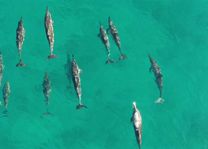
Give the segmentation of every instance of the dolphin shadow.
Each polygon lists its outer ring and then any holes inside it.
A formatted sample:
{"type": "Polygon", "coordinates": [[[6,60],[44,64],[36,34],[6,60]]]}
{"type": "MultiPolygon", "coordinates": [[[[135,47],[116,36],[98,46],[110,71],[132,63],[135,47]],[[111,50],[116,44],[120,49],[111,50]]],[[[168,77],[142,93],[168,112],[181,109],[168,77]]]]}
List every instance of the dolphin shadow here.
{"type": "Polygon", "coordinates": [[[52,113],[48,111],[45,112],[41,115],[44,116],[53,116],[53,113],[52,113]]]}
{"type": "Polygon", "coordinates": [[[67,61],[65,65],[64,64],[65,73],[69,82],[70,85],[66,87],[68,88],[71,88],[72,86],[71,87],[72,82],[72,78],[71,67],[71,58],[68,52],[67,55],[67,61]]]}
{"type": "Polygon", "coordinates": [[[0,118],[8,117],[8,110],[5,109],[0,116],[0,118]]]}
{"type": "Polygon", "coordinates": [[[48,104],[47,106],[46,104],[47,108],[46,106],[46,111],[43,113],[41,117],[49,116],[53,116],[53,112],[52,114],[49,110],[48,104]]]}

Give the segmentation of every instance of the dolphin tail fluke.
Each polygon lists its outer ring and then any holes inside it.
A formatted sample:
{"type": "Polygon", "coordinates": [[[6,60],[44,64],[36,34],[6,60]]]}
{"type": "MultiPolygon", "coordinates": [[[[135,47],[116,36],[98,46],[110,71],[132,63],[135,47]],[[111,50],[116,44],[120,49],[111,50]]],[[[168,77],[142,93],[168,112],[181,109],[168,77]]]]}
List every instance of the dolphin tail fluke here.
{"type": "Polygon", "coordinates": [[[87,106],[82,103],[81,98],[81,94],[77,96],[79,97],[78,101],[79,99],[79,103],[76,107],[77,110],[84,108],[87,108],[87,106]]]}
{"type": "Polygon", "coordinates": [[[84,108],[88,108],[86,105],[82,104],[78,104],[76,107],[77,110],[84,108]]]}
{"type": "Polygon", "coordinates": [[[22,67],[26,66],[24,63],[22,59],[20,59],[18,63],[17,62],[16,67],[22,67]]]}
{"type": "Polygon", "coordinates": [[[3,115],[6,116],[8,115],[8,111],[6,107],[4,111],[3,110],[3,115]]]}
{"type": "Polygon", "coordinates": [[[51,59],[56,58],[56,55],[54,54],[50,54],[48,57],[48,59],[51,59]]]}
{"type": "Polygon", "coordinates": [[[53,114],[52,113],[48,111],[46,111],[47,112],[43,113],[44,116],[48,116],[53,114]]]}
{"type": "Polygon", "coordinates": [[[44,116],[48,116],[53,114],[49,111],[48,102],[46,104],[46,110],[43,114],[44,116]]]}
{"type": "Polygon", "coordinates": [[[125,54],[121,53],[119,59],[120,60],[125,60],[127,57],[125,54]]]}
{"type": "Polygon", "coordinates": [[[49,54],[48,59],[52,59],[57,57],[55,56],[57,55],[53,54],[54,48],[53,50],[53,46],[50,46],[50,56],[49,54]]]}
{"type": "Polygon", "coordinates": [[[156,100],[155,101],[156,104],[160,104],[164,103],[165,100],[161,97],[160,97],[156,100]]]}
{"type": "Polygon", "coordinates": [[[107,61],[106,59],[106,64],[109,64],[114,63],[114,59],[113,61],[112,59],[108,57],[107,61]]]}
{"type": "Polygon", "coordinates": [[[46,116],[53,115],[51,112],[47,111],[44,113],[43,112],[43,116],[46,116]]]}

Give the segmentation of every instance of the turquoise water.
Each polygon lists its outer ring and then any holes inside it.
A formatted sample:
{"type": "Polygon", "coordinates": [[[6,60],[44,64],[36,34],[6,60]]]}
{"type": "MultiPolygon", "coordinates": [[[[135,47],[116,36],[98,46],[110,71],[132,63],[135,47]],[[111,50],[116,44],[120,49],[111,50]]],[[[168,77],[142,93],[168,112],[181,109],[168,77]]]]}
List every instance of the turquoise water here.
{"type": "MultiPolygon", "coordinates": [[[[0,0],[0,7],[0,48],[3,54],[5,69],[4,68],[3,84],[9,79],[12,93],[9,99],[8,117],[0,117],[0,149],[7,149],[134,149],[138,148],[130,118],[132,113],[132,101],[136,101],[143,118],[143,136],[142,149],[207,149],[208,145],[207,112],[208,104],[207,100],[208,94],[207,90],[208,58],[208,2],[204,0],[123,0],[116,1],[108,0],[101,1],[95,0],[42,0],[31,1],[23,0],[19,1],[13,0],[4,1],[0,0]],[[120,34],[123,52],[128,56],[127,60],[110,65],[105,64],[106,52],[103,44],[97,36],[99,32],[99,21],[106,27],[108,15],[112,18],[120,34]],[[79,65],[82,70],[82,79],[83,101],[89,108],[76,111],[77,99],[71,81],[67,79],[65,67],[67,60],[66,53],[74,54],[79,65]],[[159,92],[155,83],[153,74],[149,72],[149,61],[147,57],[148,52],[154,57],[161,67],[164,77],[164,95],[165,103],[160,106],[153,103],[158,97],[159,92]],[[58,55],[56,59],[48,60],[49,48],[43,24],[46,6],[49,6],[54,21],[55,41],[54,53],[58,55]],[[28,66],[24,68],[14,67],[18,61],[15,34],[18,20],[22,16],[23,18],[26,36],[23,48],[23,60],[28,66]],[[52,83],[52,90],[49,109],[53,115],[42,116],[46,109],[41,86],[45,72],[48,72],[52,83]]],[[[118,60],[119,52],[111,37],[110,38],[112,57],[118,60]]],[[[1,105],[1,111],[5,110],[1,105]]]]}

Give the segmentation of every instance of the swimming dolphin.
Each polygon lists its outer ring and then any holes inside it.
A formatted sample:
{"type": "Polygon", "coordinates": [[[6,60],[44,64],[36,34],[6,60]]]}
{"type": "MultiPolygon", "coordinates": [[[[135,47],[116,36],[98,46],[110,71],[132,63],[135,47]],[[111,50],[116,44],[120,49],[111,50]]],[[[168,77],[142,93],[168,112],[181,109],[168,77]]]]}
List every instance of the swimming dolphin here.
{"type": "Polygon", "coordinates": [[[8,99],[11,93],[10,86],[9,82],[7,81],[4,86],[2,92],[3,94],[4,106],[7,111],[8,103],[8,99]]]}
{"type": "Polygon", "coordinates": [[[81,80],[80,76],[81,70],[75,60],[74,56],[72,55],[71,67],[72,71],[71,69],[72,73],[72,79],[74,86],[75,89],[78,97],[79,103],[76,107],[77,109],[86,108],[87,108],[83,103],[82,105],[81,98],[82,94],[81,87],[81,80]]]}
{"type": "Polygon", "coordinates": [[[139,145],[139,149],[141,147],[142,141],[142,118],[140,112],[137,107],[136,104],[136,102],[133,102],[133,112],[131,120],[132,120],[133,124],[136,137],[137,141],[139,145]]]}
{"type": "Polygon", "coordinates": [[[18,49],[19,58],[19,62],[15,65],[18,67],[22,67],[26,65],[23,63],[22,56],[22,48],[25,36],[25,30],[23,25],[23,21],[22,16],[18,22],[18,26],[16,30],[16,45],[18,49]]]}
{"type": "Polygon", "coordinates": [[[126,55],[122,53],[121,48],[121,44],[120,39],[117,28],[116,27],[113,23],[113,22],[109,16],[108,21],[109,26],[108,31],[110,31],[113,37],[114,41],[115,41],[120,53],[120,55],[119,60],[123,60],[126,59],[126,55]]]}
{"type": "Polygon", "coordinates": [[[49,99],[51,91],[52,91],[51,86],[51,81],[50,81],[47,73],[45,73],[44,79],[42,85],[43,89],[43,93],[45,97],[46,106],[47,105],[49,104],[49,99]]]}
{"type": "Polygon", "coordinates": [[[1,85],[3,74],[4,67],[3,62],[3,57],[1,51],[0,54],[0,87],[1,85]]]}
{"type": "Polygon", "coordinates": [[[104,44],[106,48],[107,52],[107,58],[106,63],[109,64],[114,62],[110,57],[110,44],[108,36],[106,32],[106,31],[102,25],[100,25],[100,31],[99,36],[102,40],[102,41],[104,44]]]}
{"type": "Polygon", "coordinates": [[[163,81],[163,76],[161,72],[160,68],[156,61],[149,55],[148,55],[151,65],[150,69],[148,70],[153,71],[154,75],[156,79],[156,81],[155,79],[157,85],[159,89],[160,94],[159,97],[155,102],[156,103],[163,103],[164,101],[164,99],[162,97],[163,81]]]}
{"type": "Polygon", "coordinates": [[[54,35],[53,22],[51,14],[49,11],[48,7],[47,6],[45,17],[45,30],[48,42],[49,42],[50,48],[50,55],[48,57],[49,59],[54,58],[56,57],[54,53],[53,55],[54,45],[54,35]]]}

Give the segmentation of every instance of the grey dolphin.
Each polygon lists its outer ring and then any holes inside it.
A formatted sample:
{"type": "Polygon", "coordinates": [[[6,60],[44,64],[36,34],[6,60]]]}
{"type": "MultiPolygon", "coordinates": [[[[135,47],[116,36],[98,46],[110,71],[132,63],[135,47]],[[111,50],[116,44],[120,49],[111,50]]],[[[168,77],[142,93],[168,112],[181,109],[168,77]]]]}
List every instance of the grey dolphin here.
{"type": "Polygon", "coordinates": [[[49,11],[48,7],[47,6],[45,17],[45,30],[48,42],[49,42],[50,48],[50,55],[48,57],[49,59],[54,58],[56,57],[54,53],[53,55],[54,47],[54,35],[53,22],[51,14],[49,11]]]}
{"type": "Polygon", "coordinates": [[[15,65],[18,67],[22,67],[26,65],[23,63],[22,56],[22,47],[24,42],[25,34],[25,30],[23,25],[23,21],[22,16],[18,22],[18,26],[16,30],[16,45],[18,49],[19,58],[19,62],[15,65]]]}
{"type": "Polygon", "coordinates": [[[0,51],[0,85],[1,87],[1,83],[2,81],[4,68],[3,59],[2,53],[0,51]]]}
{"type": "Polygon", "coordinates": [[[78,97],[79,102],[76,108],[79,109],[84,108],[88,108],[83,104],[82,103],[81,98],[82,94],[81,85],[81,80],[80,76],[81,70],[76,62],[76,61],[73,55],[72,56],[71,67],[72,71],[71,69],[72,73],[72,79],[74,86],[76,92],[78,97]]]}
{"type": "Polygon", "coordinates": [[[8,100],[11,93],[10,87],[10,83],[7,81],[4,85],[2,92],[3,96],[4,104],[5,109],[7,110],[8,104],[8,100]]]}
{"type": "Polygon", "coordinates": [[[153,71],[154,75],[156,80],[155,80],[157,85],[159,89],[160,95],[159,93],[159,98],[154,102],[159,103],[163,103],[164,101],[163,97],[162,99],[163,84],[163,76],[161,72],[161,70],[159,66],[155,60],[149,55],[148,55],[151,65],[150,69],[148,70],[153,71]]]}
{"type": "Polygon", "coordinates": [[[100,31],[99,36],[102,40],[102,41],[104,44],[106,48],[107,52],[107,58],[106,63],[109,64],[114,62],[110,57],[110,53],[111,55],[110,50],[110,44],[108,36],[105,29],[104,28],[100,23],[100,31]]]}
{"type": "Polygon", "coordinates": [[[109,26],[108,31],[110,31],[117,46],[119,50],[120,54],[119,60],[123,60],[127,58],[125,54],[122,53],[121,48],[121,44],[120,39],[117,28],[116,27],[113,23],[113,22],[109,16],[108,21],[109,26]]]}
{"type": "Polygon", "coordinates": [[[49,77],[47,73],[45,73],[42,85],[43,89],[43,93],[45,97],[45,101],[47,106],[49,103],[49,99],[51,91],[52,91],[51,86],[51,80],[50,82],[49,77]]]}
{"type": "Polygon", "coordinates": [[[131,120],[132,120],[133,124],[136,137],[137,141],[139,145],[139,149],[141,147],[142,141],[142,118],[140,112],[137,107],[136,104],[136,102],[133,102],[133,112],[131,120]]]}

